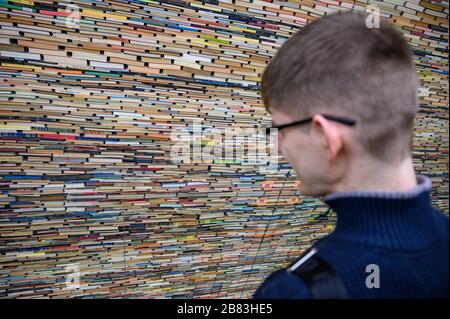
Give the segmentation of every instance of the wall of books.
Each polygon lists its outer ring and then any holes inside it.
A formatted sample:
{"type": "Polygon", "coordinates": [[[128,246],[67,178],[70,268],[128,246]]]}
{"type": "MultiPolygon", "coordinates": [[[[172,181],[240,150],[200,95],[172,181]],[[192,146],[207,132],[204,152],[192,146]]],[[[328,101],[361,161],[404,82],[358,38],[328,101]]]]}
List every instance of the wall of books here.
{"type": "MultiPolygon", "coordinates": [[[[368,1],[339,0],[265,1],[100,0],[94,1],[0,0],[0,298],[72,297],[105,298],[249,297],[268,274],[290,262],[315,240],[332,230],[335,218],[322,216],[327,207],[319,201],[299,196],[294,172],[289,175],[289,165],[280,158],[275,170],[261,170],[261,163],[244,162],[235,157],[208,158],[197,161],[174,162],[171,157],[172,133],[175,129],[192,130],[194,121],[201,122],[202,131],[211,128],[227,131],[271,123],[259,97],[258,82],[265,66],[283,42],[309,22],[323,15],[342,10],[364,11],[368,4],[373,4],[403,32],[413,47],[421,84],[421,109],[417,119],[414,152],[415,169],[430,176],[434,185],[433,199],[435,206],[448,213],[448,0],[405,0],[368,1]]],[[[193,153],[215,143],[205,134],[184,143],[193,153]]]]}

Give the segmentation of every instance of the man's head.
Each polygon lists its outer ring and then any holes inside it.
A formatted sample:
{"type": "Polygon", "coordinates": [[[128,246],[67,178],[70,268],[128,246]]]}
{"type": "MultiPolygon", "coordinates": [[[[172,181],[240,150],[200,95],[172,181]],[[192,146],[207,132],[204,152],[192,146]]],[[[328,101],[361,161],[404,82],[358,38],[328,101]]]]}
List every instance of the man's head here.
{"type": "Polygon", "coordinates": [[[285,128],[279,132],[279,149],[296,170],[301,182],[302,194],[320,196],[334,191],[333,185],[342,181],[350,170],[358,169],[355,165],[369,165],[373,163],[395,165],[410,158],[414,118],[418,108],[417,93],[418,87],[416,73],[409,45],[400,32],[383,19],[379,28],[366,28],[366,15],[355,13],[338,13],[321,18],[309,24],[286,42],[280,49],[263,74],[261,88],[263,100],[272,116],[274,125],[281,125],[313,116],[311,123],[285,128]],[[356,124],[352,127],[327,119],[319,114],[328,114],[355,120],[356,124]]]}

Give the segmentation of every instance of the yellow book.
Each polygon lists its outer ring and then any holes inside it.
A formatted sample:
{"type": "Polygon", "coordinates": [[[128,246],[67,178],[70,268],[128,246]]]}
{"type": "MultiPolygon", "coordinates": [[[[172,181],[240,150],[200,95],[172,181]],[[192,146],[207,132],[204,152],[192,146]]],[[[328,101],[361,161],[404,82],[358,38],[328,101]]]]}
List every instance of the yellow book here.
{"type": "Polygon", "coordinates": [[[23,4],[34,5],[34,1],[28,0],[9,0],[8,2],[16,3],[21,4],[23,4]]]}
{"type": "Polygon", "coordinates": [[[31,125],[15,124],[0,124],[0,130],[14,131],[21,130],[31,130],[31,125]]]}
{"type": "Polygon", "coordinates": [[[102,19],[107,16],[105,14],[105,13],[101,11],[88,9],[82,9],[81,17],[82,16],[83,16],[95,18],[102,19]]]}

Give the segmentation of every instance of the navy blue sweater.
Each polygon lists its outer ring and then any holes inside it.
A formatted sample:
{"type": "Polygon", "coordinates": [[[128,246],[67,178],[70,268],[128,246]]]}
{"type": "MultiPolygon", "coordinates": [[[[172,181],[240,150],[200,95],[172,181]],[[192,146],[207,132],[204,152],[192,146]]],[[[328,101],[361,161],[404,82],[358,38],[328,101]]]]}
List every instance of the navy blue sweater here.
{"type": "MultiPolygon", "coordinates": [[[[349,298],[448,298],[449,268],[449,218],[432,207],[430,195],[431,181],[425,176],[417,175],[418,186],[407,192],[340,192],[325,196],[324,201],[337,213],[337,223],[333,232],[313,245],[319,257],[326,261],[342,280],[349,298]],[[373,272],[366,272],[366,267],[373,263],[379,267],[379,288],[367,288],[365,279],[373,272]]],[[[311,294],[303,280],[286,269],[281,269],[271,274],[254,294],[254,298],[295,298],[310,299],[311,294]]]]}

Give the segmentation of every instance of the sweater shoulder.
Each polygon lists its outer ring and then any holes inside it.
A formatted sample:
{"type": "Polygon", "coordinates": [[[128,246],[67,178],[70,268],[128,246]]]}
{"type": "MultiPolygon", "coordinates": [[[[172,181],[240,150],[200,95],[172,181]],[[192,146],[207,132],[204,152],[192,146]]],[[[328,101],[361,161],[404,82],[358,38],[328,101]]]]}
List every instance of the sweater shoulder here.
{"type": "Polygon", "coordinates": [[[267,277],[260,287],[257,290],[253,296],[253,298],[258,299],[311,299],[311,294],[305,282],[299,277],[287,271],[287,269],[282,269],[272,273],[269,277],[267,277]]]}

